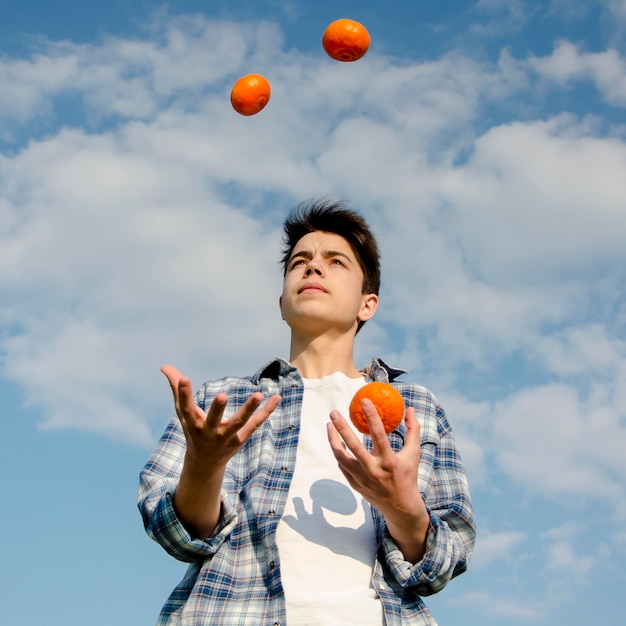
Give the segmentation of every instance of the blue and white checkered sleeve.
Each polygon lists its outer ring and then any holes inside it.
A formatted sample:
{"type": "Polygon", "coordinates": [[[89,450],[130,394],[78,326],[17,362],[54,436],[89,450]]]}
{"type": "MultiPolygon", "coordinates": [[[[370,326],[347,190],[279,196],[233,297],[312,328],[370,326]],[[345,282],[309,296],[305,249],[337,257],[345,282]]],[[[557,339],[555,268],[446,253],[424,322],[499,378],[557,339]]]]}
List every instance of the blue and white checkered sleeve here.
{"type": "Polygon", "coordinates": [[[439,441],[437,446],[422,446],[422,456],[420,467],[427,464],[431,469],[427,490],[423,495],[431,519],[427,538],[425,555],[416,565],[405,561],[401,552],[387,531],[383,535],[382,544],[387,564],[399,584],[403,587],[414,587],[418,594],[424,596],[431,595],[443,589],[452,578],[464,572],[467,568],[475,542],[475,525],[467,478],[443,409],[437,407],[436,412],[439,441]]]}
{"type": "Polygon", "coordinates": [[[217,526],[211,536],[205,539],[194,539],[185,528],[177,516],[173,502],[174,493],[179,479],[185,453],[185,439],[178,419],[174,418],[167,427],[152,455],[141,472],[138,496],[138,505],[147,534],[163,547],[167,552],[179,560],[186,562],[193,562],[204,559],[215,553],[230,533],[236,522],[236,512],[227,497],[223,494],[221,516],[217,526]]]}

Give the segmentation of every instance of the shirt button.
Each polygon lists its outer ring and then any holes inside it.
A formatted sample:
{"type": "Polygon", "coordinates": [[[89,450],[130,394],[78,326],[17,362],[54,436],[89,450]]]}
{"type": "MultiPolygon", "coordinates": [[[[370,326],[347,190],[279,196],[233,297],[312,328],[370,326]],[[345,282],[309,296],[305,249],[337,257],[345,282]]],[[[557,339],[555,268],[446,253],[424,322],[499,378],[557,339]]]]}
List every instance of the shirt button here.
{"type": "Polygon", "coordinates": [[[284,472],[288,470],[289,469],[285,466],[282,466],[280,469],[281,472],[284,472]]]}
{"type": "Polygon", "coordinates": [[[288,426],[288,430],[292,430],[296,427],[292,424],[291,424],[288,426]]]}
{"type": "Polygon", "coordinates": [[[270,561],[269,565],[270,569],[274,569],[275,565],[275,562],[274,561],[270,561]]]}
{"type": "Polygon", "coordinates": [[[273,516],[275,514],[275,510],[269,510],[268,513],[268,515],[273,516]]]}

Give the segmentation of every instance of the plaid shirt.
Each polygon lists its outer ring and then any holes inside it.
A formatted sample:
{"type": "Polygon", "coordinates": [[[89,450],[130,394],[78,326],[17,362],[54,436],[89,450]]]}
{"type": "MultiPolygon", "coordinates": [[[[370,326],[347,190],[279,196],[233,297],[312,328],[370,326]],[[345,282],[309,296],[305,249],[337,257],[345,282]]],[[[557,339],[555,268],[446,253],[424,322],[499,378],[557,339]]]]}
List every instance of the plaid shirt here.
{"type": "MultiPolygon", "coordinates": [[[[205,539],[193,539],[177,518],[173,505],[173,497],[182,468],[185,451],[185,439],[177,417],[170,422],[151,457],[141,472],[138,503],[147,533],[175,558],[190,564],[185,576],[172,593],[161,611],[157,625],[244,625],[285,626],[286,610],[280,574],[280,557],[276,539],[276,530],[282,515],[295,465],[303,390],[302,380],[296,368],[281,359],[275,359],[250,378],[229,377],[204,384],[195,397],[198,405],[206,411],[216,393],[224,392],[229,396],[227,415],[231,415],[257,390],[267,397],[279,393],[283,400],[267,421],[259,427],[228,464],[223,484],[221,518],[212,535],[205,539]]],[[[386,625],[432,626],[436,623],[421,597],[440,591],[451,578],[465,571],[474,545],[475,531],[467,479],[444,412],[433,395],[424,388],[413,384],[393,381],[405,371],[392,368],[375,358],[364,370],[369,380],[391,381],[402,394],[407,406],[413,406],[421,427],[421,454],[418,478],[419,488],[430,515],[425,557],[416,564],[407,562],[389,534],[383,516],[371,507],[379,548],[372,581],[382,603],[386,625]]],[[[393,450],[400,450],[404,441],[405,427],[402,423],[389,437],[393,450]]],[[[365,445],[371,450],[371,438],[365,436],[365,445]]]]}

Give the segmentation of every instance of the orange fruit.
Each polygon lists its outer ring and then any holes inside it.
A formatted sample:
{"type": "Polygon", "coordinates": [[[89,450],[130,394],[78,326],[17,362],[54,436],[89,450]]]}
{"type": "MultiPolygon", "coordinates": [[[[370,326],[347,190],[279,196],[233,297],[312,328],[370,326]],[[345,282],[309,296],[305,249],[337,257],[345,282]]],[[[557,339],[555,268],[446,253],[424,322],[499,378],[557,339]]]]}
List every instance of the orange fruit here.
{"type": "Polygon", "coordinates": [[[364,26],[358,22],[348,19],[340,19],[331,23],[326,29],[323,34],[322,40],[323,48],[330,57],[336,60],[344,62],[350,62],[355,61],[363,57],[367,51],[370,45],[370,35],[364,26]]]}
{"type": "Polygon", "coordinates": [[[270,85],[267,79],[261,75],[257,74],[248,74],[238,79],[235,83],[231,91],[231,103],[235,111],[245,116],[250,116],[259,112],[266,106],[269,101],[271,92],[270,85]]]}
{"type": "Polygon", "coordinates": [[[405,408],[403,397],[397,389],[388,383],[380,382],[372,382],[365,385],[358,390],[351,401],[349,408],[350,419],[359,432],[366,434],[370,434],[369,428],[366,417],[360,402],[365,398],[369,398],[373,403],[383,423],[386,432],[389,433],[396,429],[403,419],[405,408]]]}

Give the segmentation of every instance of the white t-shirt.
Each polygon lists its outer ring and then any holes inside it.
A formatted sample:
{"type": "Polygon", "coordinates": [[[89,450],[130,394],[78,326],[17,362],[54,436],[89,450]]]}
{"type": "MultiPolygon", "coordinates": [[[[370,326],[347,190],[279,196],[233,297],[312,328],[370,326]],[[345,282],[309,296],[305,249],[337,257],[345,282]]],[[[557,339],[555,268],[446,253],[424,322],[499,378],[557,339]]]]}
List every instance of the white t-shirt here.
{"type": "Polygon", "coordinates": [[[276,532],[281,564],[281,578],[285,592],[288,624],[297,626],[358,624],[362,626],[379,626],[383,623],[382,606],[371,584],[372,567],[375,561],[377,545],[369,504],[358,493],[351,489],[339,468],[328,441],[327,426],[330,411],[337,408],[347,419],[349,403],[354,394],[365,382],[364,378],[351,379],[340,372],[318,379],[305,379],[300,434],[294,474],[284,514],[276,532]]]}

